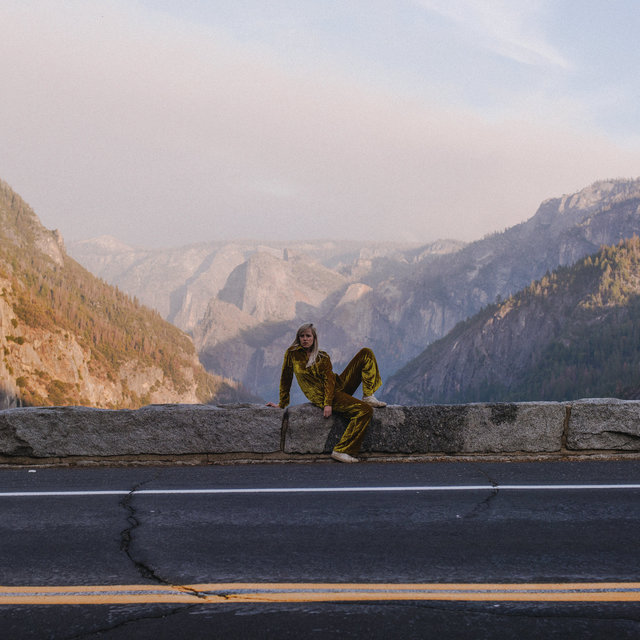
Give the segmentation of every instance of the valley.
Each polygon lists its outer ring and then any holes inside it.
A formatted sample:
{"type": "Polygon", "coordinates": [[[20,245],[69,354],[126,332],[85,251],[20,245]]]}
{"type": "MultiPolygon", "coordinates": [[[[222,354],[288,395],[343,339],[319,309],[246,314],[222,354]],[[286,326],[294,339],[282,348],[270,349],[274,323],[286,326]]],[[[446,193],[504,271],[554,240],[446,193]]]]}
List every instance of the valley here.
{"type": "Polygon", "coordinates": [[[238,381],[264,399],[276,398],[283,353],[300,323],[311,321],[318,327],[322,347],[330,353],[337,372],[361,346],[370,346],[375,352],[385,380],[462,322],[487,307],[511,296],[558,267],[571,265],[606,246],[640,233],[640,180],[599,181],[576,193],[545,200],[529,220],[471,243],[443,240],[424,245],[341,242],[323,240],[285,243],[244,242],[208,243],[164,250],[135,249],[110,238],[99,238],[72,245],[69,252],[89,270],[151,306],[192,336],[201,361],[209,371],[238,381]]]}

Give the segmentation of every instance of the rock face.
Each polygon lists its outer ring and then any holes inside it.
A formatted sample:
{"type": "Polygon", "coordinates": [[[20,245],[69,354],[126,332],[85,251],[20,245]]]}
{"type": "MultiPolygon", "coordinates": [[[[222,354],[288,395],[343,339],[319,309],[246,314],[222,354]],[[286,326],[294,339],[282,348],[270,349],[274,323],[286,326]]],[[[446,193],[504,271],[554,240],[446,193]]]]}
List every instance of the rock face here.
{"type": "Polygon", "coordinates": [[[345,278],[320,264],[300,256],[286,259],[263,252],[256,252],[246,261],[234,269],[228,277],[224,287],[218,294],[218,299],[232,304],[246,314],[250,315],[257,323],[289,320],[297,316],[299,305],[314,308],[319,307],[330,294],[342,288],[346,282],[345,278]]]}
{"type": "MultiPolygon", "coordinates": [[[[320,331],[322,347],[330,353],[337,371],[364,345],[373,348],[385,379],[423,351],[426,346],[448,333],[454,326],[500,298],[506,298],[560,265],[568,265],[598,250],[602,244],[613,244],[640,231],[640,180],[600,181],[577,193],[545,201],[529,221],[465,246],[448,241],[421,247],[348,246],[335,243],[299,243],[285,251],[283,246],[243,247],[224,269],[213,257],[213,250],[181,285],[166,277],[162,310],[169,308],[168,317],[192,332],[200,357],[210,371],[239,380],[265,398],[275,398],[283,352],[291,341],[296,327],[311,320],[320,331]],[[314,274],[328,279],[317,284],[311,279],[314,274]],[[300,270],[294,273],[292,263],[298,258],[300,270]],[[273,292],[272,300],[265,294],[267,284],[273,292]],[[256,252],[270,256],[254,258],[256,252]]],[[[126,273],[114,274],[116,257],[99,265],[90,255],[90,245],[85,245],[83,254],[74,254],[97,274],[110,279],[133,295],[140,295],[147,287],[145,272],[151,270],[149,256],[131,264],[126,273]]],[[[167,262],[155,255],[156,269],[167,262]]]]}
{"type": "Polygon", "coordinates": [[[34,405],[83,404],[111,408],[140,406],[154,402],[206,402],[212,399],[253,397],[232,381],[214,377],[203,369],[190,338],[147,308],[90,274],[67,255],[60,234],[44,228],[35,214],[6,184],[0,181],[0,408],[24,403],[34,405]]]}
{"type": "MultiPolygon", "coordinates": [[[[285,411],[260,405],[235,404],[218,406],[190,405],[149,406],[138,410],[105,410],[82,407],[20,408],[0,410],[0,461],[26,464],[35,459],[72,458],[76,461],[151,456],[199,456],[237,454],[259,458],[265,454],[296,455],[322,455],[330,452],[347,424],[339,415],[325,420],[320,409],[309,404],[294,406],[285,411]]],[[[569,456],[589,452],[617,453],[640,452],[640,402],[599,399],[569,403],[512,403],[395,407],[376,409],[362,447],[363,454],[434,455],[461,456],[504,455],[511,459],[534,454],[569,456]]]]}
{"type": "Polygon", "coordinates": [[[639,397],[640,381],[640,346],[635,328],[640,323],[640,240],[636,237],[606,248],[571,267],[558,270],[501,303],[490,306],[458,326],[446,336],[432,345],[388,380],[385,389],[385,397],[392,402],[417,404],[450,402],[505,401],[527,397],[537,400],[572,400],[585,394],[633,399],[639,397]]]}
{"type": "Polygon", "coordinates": [[[640,180],[597,183],[577,194],[546,201],[532,218],[526,222],[468,245],[454,254],[442,256],[438,260],[417,266],[407,277],[390,279],[376,287],[369,305],[371,309],[381,310],[380,319],[372,323],[371,344],[379,358],[387,361],[386,371],[396,370],[421,352],[427,345],[444,336],[459,322],[473,315],[488,304],[517,292],[559,266],[572,264],[580,258],[598,251],[603,244],[613,244],[640,232],[638,209],[640,202],[640,180]]]}
{"type": "MultiPolygon", "coordinates": [[[[187,403],[197,403],[205,400],[197,392],[198,382],[196,377],[201,366],[194,354],[177,363],[185,384],[182,389],[172,382],[160,366],[134,359],[120,365],[115,376],[95,368],[91,349],[81,343],[73,333],[48,327],[33,327],[19,321],[12,305],[12,297],[8,292],[5,297],[0,299],[0,349],[5,354],[0,363],[0,377],[6,385],[5,403],[10,407],[20,404],[20,397],[38,398],[38,404],[57,404],[75,398],[80,402],[91,406],[116,407],[127,403],[135,396],[154,402],[181,401],[187,403]]],[[[6,283],[0,276],[0,289],[6,283]]],[[[4,290],[11,291],[10,285],[4,290]]]]}
{"type": "Polygon", "coordinates": [[[210,371],[221,371],[243,380],[251,380],[253,388],[264,390],[258,379],[250,377],[253,368],[259,376],[261,368],[256,361],[256,347],[264,344],[267,349],[280,330],[291,323],[296,324],[299,315],[320,308],[326,299],[346,286],[346,279],[339,274],[303,256],[277,256],[259,250],[231,272],[224,286],[210,302],[203,316],[192,332],[202,361],[210,371]]]}
{"type": "Polygon", "coordinates": [[[137,249],[108,236],[89,241],[70,244],[69,253],[91,272],[140,300],[144,304],[157,310],[166,320],[181,312],[185,319],[191,315],[192,291],[187,291],[191,282],[208,283],[207,287],[197,289],[206,300],[217,293],[224,283],[224,279],[237,263],[233,251],[229,252],[219,264],[215,260],[218,252],[200,244],[180,249],[159,250],[137,249]],[[175,299],[182,294],[189,297],[189,302],[178,311],[175,299]],[[211,274],[208,269],[213,263],[216,267],[211,274]]]}

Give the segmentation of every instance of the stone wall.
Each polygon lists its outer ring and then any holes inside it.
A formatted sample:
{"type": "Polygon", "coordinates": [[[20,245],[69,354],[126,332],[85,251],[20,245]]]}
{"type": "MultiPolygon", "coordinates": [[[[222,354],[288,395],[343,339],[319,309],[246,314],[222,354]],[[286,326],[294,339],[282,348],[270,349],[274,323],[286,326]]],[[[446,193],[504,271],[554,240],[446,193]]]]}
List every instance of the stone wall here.
{"type": "MultiPolygon", "coordinates": [[[[237,455],[247,458],[262,459],[269,456],[282,459],[328,454],[346,426],[346,420],[338,414],[324,420],[321,409],[308,404],[292,406],[285,411],[260,405],[153,405],[137,410],[113,411],[83,407],[17,408],[0,410],[0,462],[16,464],[50,460],[168,459],[189,456],[207,460],[237,455]]],[[[598,452],[613,454],[640,452],[640,401],[623,401],[612,399],[596,399],[564,403],[483,403],[463,405],[394,406],[376,410],[362,447],[364,456],[447,456],[500,455],[514,457],[536,454],[569,456],[598,452]]]]}

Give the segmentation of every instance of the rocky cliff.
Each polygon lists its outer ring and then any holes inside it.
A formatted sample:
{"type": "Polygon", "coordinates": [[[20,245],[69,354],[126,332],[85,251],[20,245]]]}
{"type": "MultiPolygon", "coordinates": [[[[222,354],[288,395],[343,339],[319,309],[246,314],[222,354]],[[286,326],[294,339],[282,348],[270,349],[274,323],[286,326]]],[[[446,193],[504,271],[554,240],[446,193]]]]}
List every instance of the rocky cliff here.
{"type": "Polygon", "coordinates": [[[202,367],[189,337],[134,300],[91,275],[67,255],[60,235],[43,227],[34,212],[4,183],[0,184],[0,407],[24,403],[42,405],[81,404],[108,408],[135,407],[151,402],[206,402],[217,397],[238,398],[244,392],[235,383],[207,374],[202,367]]]}
{"type": "Polygon", "coordinates": [[[571,264],[581,257],[595,252],[604,244],[611,244],[640,232],[640,216],[638,212],[640,193],[640,180],[597,183],[576,194],[546,201],[529,221],[470,244],[455,254],[443,256],[434,262],[420,265],[407,277],[390,279],[374,291],[369,307],[383,310],[384,317],[390,319],[390,327],[384,327],[372,337],[381,353],[388,353],[391,367],[398,367],[419,353],[425,346],[446,334],[460,321],[474,314],[484,306],[519,290],[558,266],[571,264]]]}
{"type": "Polygon", "coordinates": [[[390,401],[410,404],[517,400],[573,400],[584,396],[635,399],[640,397],[640,239],[636,236],[613,247],[608,247],[570,267],[560,268],[501,303],[492,305],[457,326],[442,339],[434,343],[390,379],[385,388],[385,397],[390,401]]]}

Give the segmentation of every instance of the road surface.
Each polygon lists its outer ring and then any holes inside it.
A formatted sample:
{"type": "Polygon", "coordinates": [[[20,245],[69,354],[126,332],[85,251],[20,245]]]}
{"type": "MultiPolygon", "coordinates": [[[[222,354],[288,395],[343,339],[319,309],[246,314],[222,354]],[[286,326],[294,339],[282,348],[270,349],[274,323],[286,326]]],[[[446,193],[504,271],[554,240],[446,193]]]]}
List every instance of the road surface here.
{"type": "Polygon", "coordinates": [[[270,638],[426,638],[640,637],[640,462],[463,463],[347,464],[323,463],[187,467],[0,470],[0,573],[0,638],[6,638],[270,638]]]}

